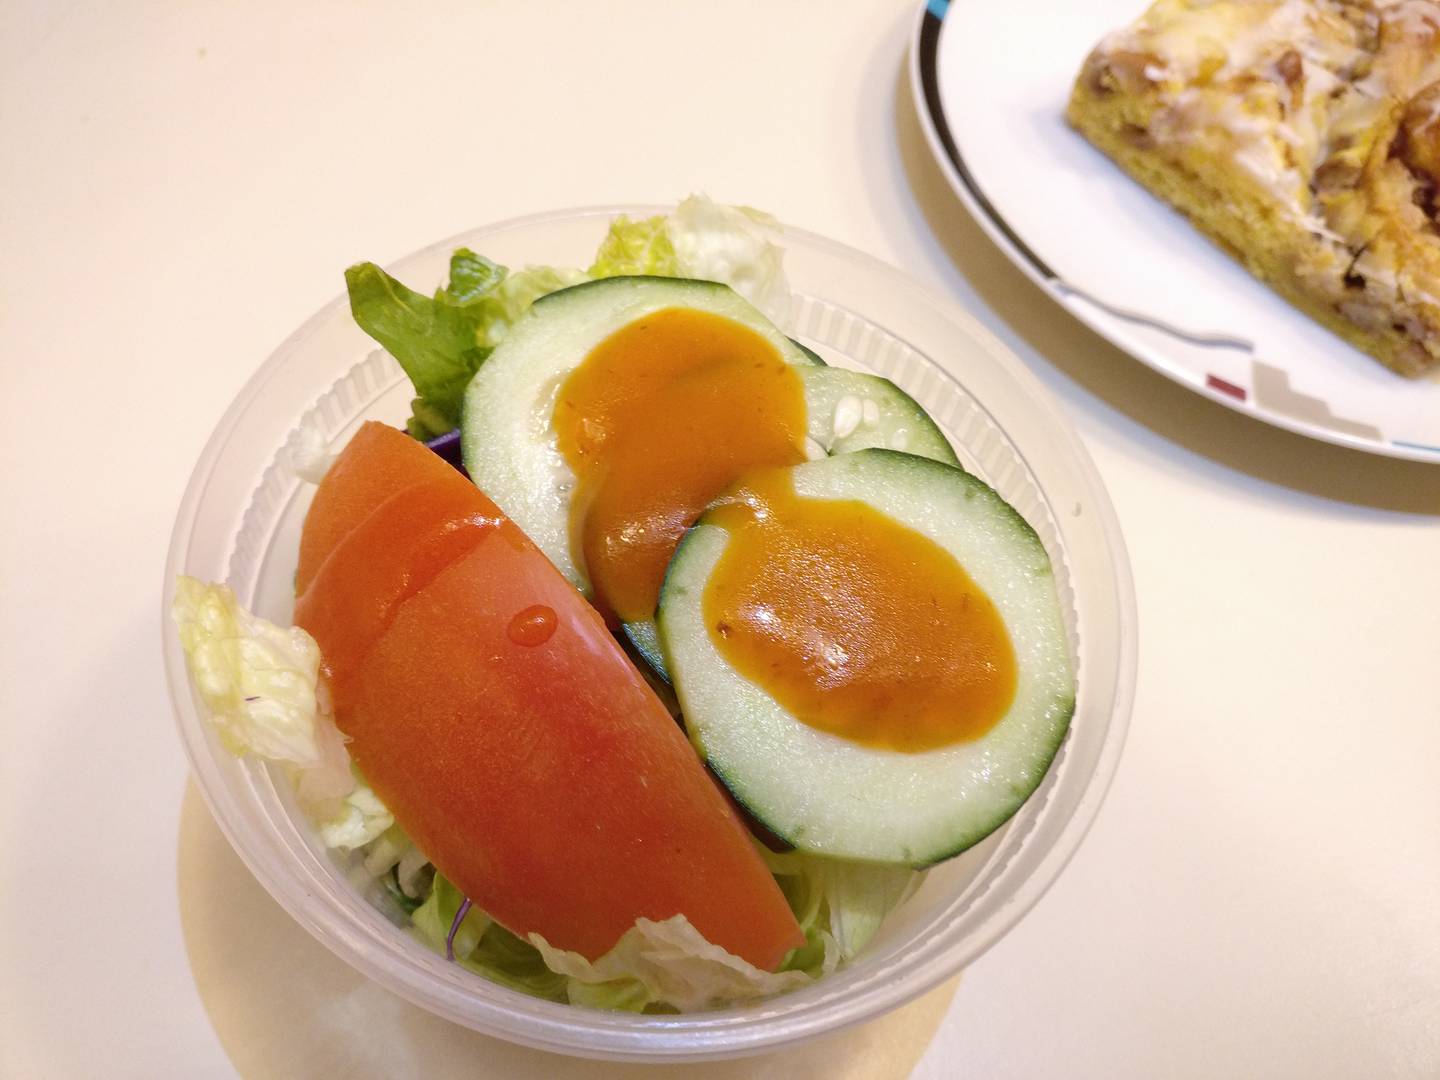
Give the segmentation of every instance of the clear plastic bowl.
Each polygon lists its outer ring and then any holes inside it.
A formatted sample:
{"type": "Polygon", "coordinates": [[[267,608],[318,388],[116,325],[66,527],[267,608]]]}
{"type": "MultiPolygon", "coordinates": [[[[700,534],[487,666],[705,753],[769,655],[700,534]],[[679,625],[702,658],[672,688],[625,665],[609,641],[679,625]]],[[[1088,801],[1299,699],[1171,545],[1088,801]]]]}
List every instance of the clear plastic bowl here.
{"type": "MultiPolygon", "coordinates": [[[[1117,520],[1090,457],[1039,383],[979,324],[878,260],[813,234],[788,228],[785,265],[796,294],[789,331],[833,363],[883,373],[916,398],[948,432],[965,466],[995,486],[1035,527],[1053,558],[1078,676],[1079,696],[1069,733],[1043,784],[1008,824],[967,852],[935,868],[856,963],[806,989],[754,1005],[680,1017],[608,1013],[536,1000],[487,982],[428,951],[368,904],[298,811],[283,775],[225,752],[205,722],[168,617],[176,574],[230,583],[242,603],[275,621],[290,622],[300,526],[313,488],[296,476],[297,453],[315,435],[337,450],[366,418],[403,423],[412,393],[397,366],[354,325],[342,296],[297,330],[258,371],[228,409],[196,465],[177,517],[166,569],[164,657],[180,734],[198,783],[222,831],[263,886],[308,931],[356,969],[431,1012],[484,1033],[538,1048],[594,1058],[657,1062],[710,1059],[774,1050],[877,1016],[950,978],[1001,937],[1044,893],[1076,850],[1116,769],[1132,704],[1136,662],[1133,588],[1117,520]]],[[[443,281],[452,248],[470,246],[505,264],[585,265],[615,213],[657,213],[652,207],[600,207],[511,220],[436,244],[394,264],[395,275],[421,289],[443,281]]]]}

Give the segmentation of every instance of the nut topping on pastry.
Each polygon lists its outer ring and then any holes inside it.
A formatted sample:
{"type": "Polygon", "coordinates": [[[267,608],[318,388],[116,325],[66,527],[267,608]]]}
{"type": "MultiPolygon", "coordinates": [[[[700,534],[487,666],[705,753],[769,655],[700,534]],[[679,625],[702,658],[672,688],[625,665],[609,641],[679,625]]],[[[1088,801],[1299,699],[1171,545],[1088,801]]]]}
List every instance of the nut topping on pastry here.
{"type": "Polygon", "coordinates": [[[1427,86],[1409,102],[1402,117],[1394,146],[1394,152],[1417,176],[1428,182],[1432,194],[1436,183],[1440,183],[1440,81],[1427,86]]]}

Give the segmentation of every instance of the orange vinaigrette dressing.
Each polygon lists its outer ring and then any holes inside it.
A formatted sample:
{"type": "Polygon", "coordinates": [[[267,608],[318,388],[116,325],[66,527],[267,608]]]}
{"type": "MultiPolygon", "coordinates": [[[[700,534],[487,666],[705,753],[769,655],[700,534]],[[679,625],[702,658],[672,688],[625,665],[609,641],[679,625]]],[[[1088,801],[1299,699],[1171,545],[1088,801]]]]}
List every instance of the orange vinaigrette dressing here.
{"type": "Polygon", "coordinates": [[[1006,713],[1015,695],[1017,675],[1014,647],[994,605],[952,554],[927,537],[858,501],[801,498],[786,470],[766,470],[732,492],[708,519],[731,533],[726,548],[711,573],[702,598],[702,613],[713,644],[736,671],[763,688],[793,715],[811,727],[869,746],[905,752],[932,750],[981,737],[1006,713]]]}
{"type": "Polygon", "coordinates": [[[592,584],[596,605],[610,622],[653,618],[666,567],[681,537],[707,504],[742,474],[755,468],[790,465],[804,460],[805,408],[802,380],[769,341],[737,321],[692,309],[668,308],[630,322],[597,345],[561,385],[554,414],[559,449],[578,479],[571,505],[571,546],[592,584]]]}

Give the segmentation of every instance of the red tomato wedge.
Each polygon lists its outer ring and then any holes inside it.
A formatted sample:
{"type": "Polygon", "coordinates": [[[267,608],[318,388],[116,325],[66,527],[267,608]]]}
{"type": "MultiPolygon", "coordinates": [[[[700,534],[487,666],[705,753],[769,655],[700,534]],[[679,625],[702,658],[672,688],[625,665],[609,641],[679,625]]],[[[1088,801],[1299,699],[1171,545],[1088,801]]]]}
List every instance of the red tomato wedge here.
{"type": "Polygon", "coordinates": [[[348,702],[348,689],[363,658],[387,628],[399,605],[433,580],[443,570],[478,544],[485,530],[495,527],[500,514],[491,502],[451,469],[451,477],[406,486],[380,505],[335,546],[295,605],[295,623],[308,631],[319,643],[335,709],[343,709],[348,702]]]}
{"type": "Polygon", "coordinates": [[[516,934],[540,933],[552,944],[597,959],[641,916],[659,920],[683,913],[708,940],[771,971],[804,937],[744,828],[670,716],[592,609],[523,533],[466,479],[406,435],[369,433],[356,454],[390,479],[390,497],[352,466],[348,447],[315,499],[327,554],[297,606],[297,621],[314,633],[339,681],[336,717],[360,769],[414,841],[476,905],[516,934]]]}
{"type": "Polygon", "coordinates": [[[338,543],[385,501],[406,486],[430,480],[444,480],[455,476],[454,468],[395,427],[372,421],[364,423],[326,474],[318,488],[308,512],[301,539],[295,586],[297,594],[304,593],[318,570],[338,543]],[[422,456],[406,450],[410,449],[424,451],[422,456]]]}

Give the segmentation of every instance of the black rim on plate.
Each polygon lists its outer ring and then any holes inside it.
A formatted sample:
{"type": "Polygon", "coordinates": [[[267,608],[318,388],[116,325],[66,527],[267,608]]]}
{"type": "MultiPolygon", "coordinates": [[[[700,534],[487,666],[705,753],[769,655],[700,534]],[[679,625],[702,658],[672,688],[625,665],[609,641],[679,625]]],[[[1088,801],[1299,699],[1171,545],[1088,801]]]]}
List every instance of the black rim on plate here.
{"type": "Polygon", "coordinates": [[[921,24],[918,43],[919,77],[926,107],[932,119],[937,136],[960,181],[965,187],[976,205],[1014,248],[1046,282],[1057,280],[1057,275],[1020,237],[994,206],[975,180],[955,142],[946,119],[939,89],[938,72],[938,51],[942,22],[950,4],[950,0],[929,0],[921,24]]]}

